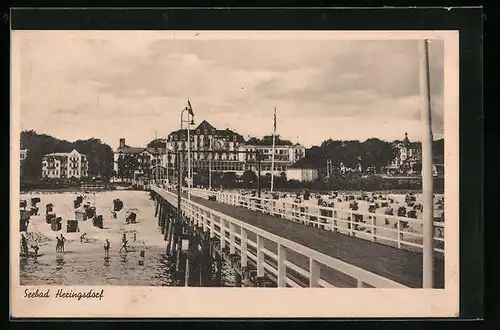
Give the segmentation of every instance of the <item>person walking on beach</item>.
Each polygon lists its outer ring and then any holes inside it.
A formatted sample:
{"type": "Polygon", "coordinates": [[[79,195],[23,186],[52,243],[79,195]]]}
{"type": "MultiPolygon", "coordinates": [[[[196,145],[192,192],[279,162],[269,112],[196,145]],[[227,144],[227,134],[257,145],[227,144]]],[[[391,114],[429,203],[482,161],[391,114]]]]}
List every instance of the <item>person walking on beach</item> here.
{"type": "Polygon", "coordinates": [[[62,252],[64,253],[65,247],[65,243],[66,239],[61,233],[60,237],[61,251],[62,252]]]}
{"type": "Polygon", "coordinates": [[[88,240],[87,235],[88,234],[84,233],[80,236],[80,241],[83,242],[85,241],[86,243],[88,240]]]}
{"type": "Polygon", "coordinates": [[[126,247],[128,240],[127,242],[126,235],[124,232],[122,240],[122,245],[119,251],[119,253],[124,249],[126,253],[128,253],[127,246],[126,247]]]}
{"type": "Polygon", "coordinates": [[[109,255],[110,243],[108,239],[106,239],[106,241],[104,245],[104,247],[105,257],[109,257],[109,255]]]}

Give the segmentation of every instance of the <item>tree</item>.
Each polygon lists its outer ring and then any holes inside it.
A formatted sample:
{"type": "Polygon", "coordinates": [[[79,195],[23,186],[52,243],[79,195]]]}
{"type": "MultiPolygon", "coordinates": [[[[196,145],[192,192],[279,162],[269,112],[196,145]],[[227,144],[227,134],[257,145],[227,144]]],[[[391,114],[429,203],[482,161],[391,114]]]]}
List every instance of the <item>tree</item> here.
{"type": "Polygon", "coordinates": [[[397,150],[394,149],[391,143],[374,138],[362,142],[355,140],[346,141],[326,139],[320,146],[314,146],[307,150],[306,154],[316,159],[321,165],[321,172],[326,166],[326,160],[333,161],[334,167],[338,168],[342,162],[347,168],[354,168],[359,162],[363,168],[374,166],[378,168],[386,165],[392,161],[397,154],[397,150]]]}
{"type": "Polygon", "coordinates": [[[420,162],[416,162],[418,163],[413,164],[412,169],[412,171],[419,174],[420,172],[421,174],[422,168],[422,163],[420,162]]]}
{"type": "Polygon", "coordinates": [[[147,147],[150,148],[166,148],[166,139],[164,138],[160,138],[153,140],[147,144],[147,147]]]}
{"type": "Polygon", "coordinates": [[[222,175],[222,176],[221,180],[224,187],[234,187],[236,183],[237,179],[236,173],[234,172],[224,172],[222,175]]]}
{"type": "Polygon", "coordinates": [[[243,183],[246,188],[251,188],[257,181],[257,176],[254,171],[250,170],[246,170],[243,174],[242,177],[243,183]]]}
{"type": "MultiPolygon", "coordinates": [[[[254,137],[250,138],[246,143],[250,145],[272,145],[273,141],[273,136],[271,135],[266,135],[261,139],[254,137]]],[[[280,138],[280,135],[276,135],[275,138],[275,145],[287,145],[292,146],[293,144],[292,142],[288,140],[284,140],[280,138]]]]}
{"type": "Polygon", "coordinates": [[[80,153],[89,157],[89,166],[91,175],[101,175],[107,177],[111,176],[113,168],[113,153],[111,147],[102,143],[99,139],[93,138],[71,142],[65,140],[61,140],[45,134],[40,134],[33,130],[22,131],[20,136],[21,148],[28,149],[27,157],[23,163],[22,180],[36,180],[41,177],[42,159],[47,154],[57,152],[63,152],[67,153],[75,149],[80,153]]]}
{"type": "Polygon", "coordinates": [[[131,180],[133,179],[135,170],[139,167],[139,162],[137,158],[132,155],[128,154],[121,154],[118,158],[118,178],[119,176],[122,180],[125,179],[131,180]]]}

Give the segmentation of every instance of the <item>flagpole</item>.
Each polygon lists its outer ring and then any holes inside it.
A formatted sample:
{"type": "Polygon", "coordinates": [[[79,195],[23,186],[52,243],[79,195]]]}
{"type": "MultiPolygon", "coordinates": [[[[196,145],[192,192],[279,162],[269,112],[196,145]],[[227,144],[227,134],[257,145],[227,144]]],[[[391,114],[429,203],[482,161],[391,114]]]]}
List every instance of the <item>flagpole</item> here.
{"type": "Polygon", "coordinates": [[[420,90],[422,99],[421,108],[421,116],[423,136],[422,137],[422,183],[423,205],[423,288],[433,288],[433,258],[434,250],[433,246],[434,238],[434,221],[433,217],[434,209],[433,197],[432,152],[432,140],[433,142],[432,130],[430,92],[429,75],[428,40],[426,39],[419,42],[420,60],[420,90]]]}
{"type": "Polygon", "coordinates": [[[274,111],[273,134],[273,141],[272,148],[271,175],[271,184],[270,191],[273,192],[274,184],[274,172],[275,152],[275,146],[276,126],[276,107],[274,107],[274,111]]]}

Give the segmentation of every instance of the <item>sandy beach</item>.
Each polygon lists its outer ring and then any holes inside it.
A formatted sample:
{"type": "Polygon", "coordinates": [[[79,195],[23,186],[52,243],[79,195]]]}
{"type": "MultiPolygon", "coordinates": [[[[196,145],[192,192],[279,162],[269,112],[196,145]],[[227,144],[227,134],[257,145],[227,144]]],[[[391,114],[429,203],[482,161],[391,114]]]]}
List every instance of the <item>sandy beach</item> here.
{"type": "Polygon", "coordinates": [[[157,226],[157,220],[154,216],[154,202],[150,200],[149,193],[144,191],[110,191],[95,193],[68,192],[60,193],[38,193],[22,194],[20,199],[25,199],[29,202],[32,197],[39,197],[42,201],[38,204],[39,215],[31,216],[27,234],[29,247],[32,253],[31,245],[36,244],[40,247],[38,258],[21,258],[21,284],[32,284],[43,283],[76,285],[80,284],[141,285],[170,285],[170,278],[167,271],[169,267],[163,255],[166,245],[157,226]],[[96,213],[103,216],[103,229],[94,227],[91,219],[79,222],[79,232],[66,233],[67,220],[75,219],[73,201],[78,196],[84,196],[84,202],[96,207],[96,213]],[[45,222],[46,205],[50,203],[54,205],[53,211],[63,219],[61,231],[52,231],[50,225],[45,222]],[[62,235],[67,239],[64,254],[56,252],[56,236],[62,235]],[[113,200],[117,198],[123,201],[124,207],[117,215],[116,220],[112,215],[113,200]],[[127,235],[129,253],[119,252],[123,233],[127,235]],[[137,224],[125,224],[125,218],[131,211],[137,214],[137,224]],[[109,258],[104,258],[104,243],[107,238],[110,243],[109,258]],[[85,232],[88,240],[81,242],[80,236],[85,232]],[[144,260],[140,256],[140,250],[145,250],[144,260]],[[138,265],[143,260],[144,266],[138,265]],[[134,243],[134,233],[137,239],[134,243]]]}

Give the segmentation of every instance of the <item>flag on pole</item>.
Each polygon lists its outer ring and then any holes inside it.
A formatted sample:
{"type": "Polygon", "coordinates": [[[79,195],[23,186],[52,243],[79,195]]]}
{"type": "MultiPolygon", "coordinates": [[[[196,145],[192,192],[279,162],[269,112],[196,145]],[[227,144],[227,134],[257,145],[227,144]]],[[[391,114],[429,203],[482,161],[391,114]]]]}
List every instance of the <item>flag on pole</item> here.
{"type": "Polygon", "coordinates": [[[194,116],[193,110],[189,99],[188,100],[188,111],[191,116],[194,116]]]}
{"type": "Polygon", "coordinates": [[[274,134],[276,131],[276,107],[274,107],[274,134]]]}

